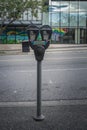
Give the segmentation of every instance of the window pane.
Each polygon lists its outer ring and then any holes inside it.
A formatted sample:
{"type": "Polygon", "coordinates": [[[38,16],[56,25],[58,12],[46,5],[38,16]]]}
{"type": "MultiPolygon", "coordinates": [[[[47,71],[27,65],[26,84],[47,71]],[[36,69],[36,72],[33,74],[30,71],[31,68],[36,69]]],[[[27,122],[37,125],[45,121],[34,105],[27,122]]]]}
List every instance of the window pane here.
{"type": "Polygon", "coordinates": [[[77,26],[79,24],[77,24],[79,19],[78,18],[78,14],[75,12],[76,13],[72,12],[74,13],[70,13],[70,26],[77,26]]]}
{"type": "Polygon", "coordinates": [[[62,12],[61,15],[61,26],[68,26],[69,25],[68,18],[68,12],[64,12],[66,13],[62,12]]]}
{"type": "Polygon", "coordinates": [[[86,27],[86,14],[84,12],[80,12],[82,13],[79,13],[79,26],[83,26],[86,27]]]}
{"type": "Polygon", "coordinates": [[[60,21],[59,12],[52,12],[54,13],[50,13],[50,24],[53,26],[59,26],[60,21]]]}
{"type": "Polygon", "coordinates": [[[87,1],[80,1],[79,4],[79,11],[87,11],[87,1]]]}
{"type": "Polygon", "coordinates": [[[71,13],[73,11],[78,11],[79,9],[79,2],[77,1],[70,1],[69,9],[71,13]]]}

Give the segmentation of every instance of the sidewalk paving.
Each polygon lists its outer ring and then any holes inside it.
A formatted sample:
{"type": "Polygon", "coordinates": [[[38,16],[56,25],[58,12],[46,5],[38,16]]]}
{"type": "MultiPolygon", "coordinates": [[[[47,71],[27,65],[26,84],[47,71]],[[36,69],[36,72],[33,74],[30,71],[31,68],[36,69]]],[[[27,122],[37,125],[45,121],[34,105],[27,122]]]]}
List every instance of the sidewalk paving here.
{"type": "MultiPolygon", "coordinates": [[[[15,51],[22,50],[22,44],[0,44],[0,51],[15,51]]],[[[78,47],[87,47],[87,44],[50,44],[49,49],[63,48],[67,48],[78,47]]]]}
{"type": "MultiPolygon", "coordinates": [[[[49,51],[47,52],[52,51],[64,51],[71,50],[75,50],[79,49],[80,51],[82,49],[87,50],[87,44],[50,44],[50,45],[46,51],[49,51]]],[[[0,44],[0,55],[9,55],[13,54],[11,55],[15,54],[17,55],[20,54],[26,54],[29,52],[23,52],[22,49],[22,44],[0,44]]],[[[32,52],[31,46],[30,49],[29,53],[32,52]]]]}
{"type": "Polygon", "coordinates": [[[33,119],[33,116],[35,116],[36,110],[36,108],[34,107],[9,107],[0,107],[0,130],[87,130],[87,105],[61,105],[57,106],[46,106],[42,107],[42,113],[45,117],[46,118],[42,121],[38,121],[38,122],[33,119]]]}

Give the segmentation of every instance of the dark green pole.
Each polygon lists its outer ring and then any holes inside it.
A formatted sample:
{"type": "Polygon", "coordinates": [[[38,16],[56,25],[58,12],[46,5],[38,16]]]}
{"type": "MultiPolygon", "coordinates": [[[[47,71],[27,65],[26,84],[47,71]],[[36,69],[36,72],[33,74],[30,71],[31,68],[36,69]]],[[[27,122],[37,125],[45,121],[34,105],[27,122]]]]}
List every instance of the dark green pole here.
{"type": "Polygon", "coordinates": [[[44,117],[41,113],[41,94],[42,80],[42,62],[41,61],[37,61],[37,110],[36,117],[33,118],[37,121],[41,121],[44,120],[44,117]]]}

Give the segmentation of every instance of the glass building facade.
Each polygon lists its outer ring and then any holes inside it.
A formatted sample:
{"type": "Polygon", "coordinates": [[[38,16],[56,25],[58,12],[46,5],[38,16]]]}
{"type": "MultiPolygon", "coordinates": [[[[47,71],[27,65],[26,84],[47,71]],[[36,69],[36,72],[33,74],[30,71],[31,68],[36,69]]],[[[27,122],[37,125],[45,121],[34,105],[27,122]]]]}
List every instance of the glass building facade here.
{"type": "Polygon", "coordinates": [[[71,43],[78,44],[86,44],[87,42],[87,35],[86,37],[87,33],[87,1],[74,0],[69,1],[69,0],[68,1],[62,0],[50,0],[49,3],[49,25],[51,25],[53,30],[53,34],[52,39],[55,43],[66,43],[73,44],[71,43]]]}

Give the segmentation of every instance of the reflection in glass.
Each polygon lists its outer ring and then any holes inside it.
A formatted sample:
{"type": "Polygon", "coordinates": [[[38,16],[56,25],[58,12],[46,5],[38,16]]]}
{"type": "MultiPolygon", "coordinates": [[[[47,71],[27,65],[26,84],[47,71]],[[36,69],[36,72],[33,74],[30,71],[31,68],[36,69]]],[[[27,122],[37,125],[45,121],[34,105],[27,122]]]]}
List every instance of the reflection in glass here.
{"type": "Polygon", "coordinates": [[[30,40],[33,41],[35,40],[35,36],[36,36],[34,31],[30,31],[30,40]]]}
{"type": "Polygon", "coordinates": [[[68,26],[68,12],[64,12],[66,13],[62,12],[61,15],[61,26],[68,26]]]}
{"type": "Polygon", "coordinates": [[[79,26],[84,26],[85,28],[86,24],[86,14],[84,13],[79,13],[79,26]]]}
{"type": "Polygon", "coordinates": [[[74,13],[70,13],[70,26],[77,26],[78,21],[79,19],[78,20],[78,15],[75,11],[74,13]]]}
{"type": "Polygon", "coordinates": [[[59,12],[52,12],[54,13],[50,13],[50,24],[53,26],[59,26],[60,17],[59,16],[59,12]]]}
{"type": "Polygon", "coordinates": [[[56,2],[51,2],[49,13],[50,15],[49,14],[50,20],[50,22],[52,26],[57,26],[66,27],[64,26],[69,27],[78,27],[76,26],[81,27],[79,26],[83,27],[81,26],[85,27],[86,25],[86,17],[87,11],[86,13],[87,9],[87,2],[85,1],[81,2],[83,1],[73,1],[67,2],[69,1],[54,1],[56,2]]]}

